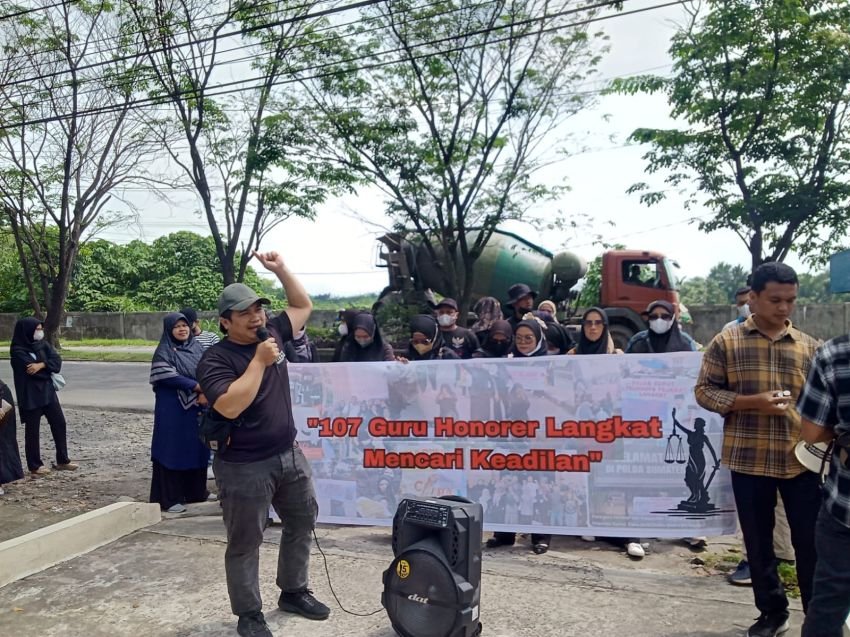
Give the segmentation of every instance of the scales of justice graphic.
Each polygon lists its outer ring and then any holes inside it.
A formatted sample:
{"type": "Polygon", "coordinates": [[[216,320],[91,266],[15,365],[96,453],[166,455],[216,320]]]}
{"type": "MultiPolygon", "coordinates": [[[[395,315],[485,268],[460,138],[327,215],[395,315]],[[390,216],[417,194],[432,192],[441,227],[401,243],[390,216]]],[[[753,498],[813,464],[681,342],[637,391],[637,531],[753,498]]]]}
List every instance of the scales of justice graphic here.
{"type": "Polygon", "coordinates": [[[689,497],[683,500],[673,509],[666,511],[654,511],[653,513],[692,519],[703,519],[729,512],[718,508],[710,499],[709,489],[720,467],[720,460],[705,430],[707,424],[703,418],[695,418],[692,430],[682,425],[676,418],[676,408],[672,412],[673,428],[667,439],[664,460],[666,464],[686,465],[684,481],[689,491],[689,497]],[[710,455],[712,462],[710,473],[706,479],[707,467],[706,450],[710,455]]]}

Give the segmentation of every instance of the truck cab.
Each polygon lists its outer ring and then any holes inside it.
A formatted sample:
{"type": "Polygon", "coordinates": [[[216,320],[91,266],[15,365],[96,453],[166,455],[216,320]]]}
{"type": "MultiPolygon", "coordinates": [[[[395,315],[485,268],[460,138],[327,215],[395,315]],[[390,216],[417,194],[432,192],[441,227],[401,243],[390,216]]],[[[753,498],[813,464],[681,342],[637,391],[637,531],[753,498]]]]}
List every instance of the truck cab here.
{"type": "Polygon", "coordinates": [[[609,316],[611,335],[618,347],[623,348],[632,334],[647,328],[642,314],[651,302],[657,300],[666,300],[678,308],[680,304],[677,279],[675,273],[675,263],[659,252],[632,250],[613,250],[602,254],[602,278],[600,294],[600,301],[609,316]]]}

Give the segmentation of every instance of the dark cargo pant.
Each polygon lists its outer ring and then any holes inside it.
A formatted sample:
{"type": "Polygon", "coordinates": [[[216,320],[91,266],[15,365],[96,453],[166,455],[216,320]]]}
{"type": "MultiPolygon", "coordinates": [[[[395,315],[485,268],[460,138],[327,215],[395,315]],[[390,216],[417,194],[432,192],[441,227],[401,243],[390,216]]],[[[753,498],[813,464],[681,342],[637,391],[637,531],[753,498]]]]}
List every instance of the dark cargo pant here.
{"type": "Polygon", "coordinates": [[[223,461],[217,453],[214,462],[214,471],[222,506],[228,541],[225,557],[225,570],[232,611],[237,616],[262,610],[259,582],[259,552],[271,503],[284,523],[278,559],[277,584],[284,592],[294,592],[306,589],[308,584],[308,569],[313,530],[318,511],[318,506],[312,481],[311,467],[298,445],[266,460],[248,463],[235,463],[223,461]]]}

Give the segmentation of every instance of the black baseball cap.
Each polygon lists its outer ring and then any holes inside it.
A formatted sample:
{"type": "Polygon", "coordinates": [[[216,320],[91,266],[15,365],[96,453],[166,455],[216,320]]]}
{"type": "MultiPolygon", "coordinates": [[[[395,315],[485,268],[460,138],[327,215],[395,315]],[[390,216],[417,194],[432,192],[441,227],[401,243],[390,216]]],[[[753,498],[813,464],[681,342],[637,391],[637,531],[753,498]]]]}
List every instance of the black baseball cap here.
{"type": "Polygon", "coordinates": [[[262,304],[270,304],[270,300],[260,296],[253,290],[249,287],[241,283],[234,283],[225,287],[218,300],[217,304],[219,315],[223,314],[229,310],[243,311],[249,308],[253,305],[258,302],[262,304]]]}
{"type": "Polygon", "coordinates": [[[435,308],[438,309],[441,307],[448,307],[458,311],[459,309],[457,302],[451,298],[445,298],[438,302],[435,308]]]}

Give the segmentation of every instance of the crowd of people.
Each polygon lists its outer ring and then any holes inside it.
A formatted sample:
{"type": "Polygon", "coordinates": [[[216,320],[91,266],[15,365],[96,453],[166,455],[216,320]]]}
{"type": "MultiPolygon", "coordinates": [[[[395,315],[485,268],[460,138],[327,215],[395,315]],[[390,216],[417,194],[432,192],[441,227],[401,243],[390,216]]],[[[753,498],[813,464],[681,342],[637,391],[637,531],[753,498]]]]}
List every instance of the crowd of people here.
{"type": "MultiPolygon", "coordinates": [[[[788,629],[788,601],[776,567],[779,560],[794,561],[805,613],[804,637],[838,637],[850,605],[850,335],[823,344],[794,328],[790,321],[798,289],[797,275],[785,264],[769,263],[759,267],[735,297],[739,313],[706,347],[695,389],[698,404],[724,418],[722,461],[732,472],[732,485],[745,547],[744,559],[731,577],[732,583],[751,584],[760,617],[748,631],[749,637],[772,637],[788,629]],[[826,473],[823,500],[819,475],[803,468],[794,453],[801,438],[811,444],[839,439],[826,473]]],[[[207,488],[209,450],[197,437],[198,414],[211,407],[224,418],[240,420],[226,449],[214,457],[214,469],[228,534],[225,564],[233,613],[239,616],[240,635],[270,635],[262,617],[257,579],[258,549],[269,506],[285,521],[278,576],[280,608],[319,620],[330,612],[307,588],[307,556],[317,509],[310,468],[295,439],[285,362],[319,363],[318,351],[305,332],[311,308],[309,298],[275,252],[255,256],[282,281],[291,307],[274,318],[264,308],[269,302],[242,284],[227,286],[218,303],[223,340],[201,329],[196,312],[190,307],[166,316],[149,374],[155,397],[150,500],[172,514],[185,511],[187,504],[213,498],[207,488]],[[271,334],[265,340],[258,335],[267,326],[271,334]]],[[[508,290],[505,309],[495,297],[480,298],[473,309],[476,320],[469,328],[459,325],[460,309],[455,299],[442,298],[431,313],[413,316],[405,353],[398,356],[369,311],[342,311],[333,362],[358,362],[520,358],[560,355],[629,355],[696,351],[700,346],[681,329],[675,305],[661,298],[649,304],[643,315],[649,328],[634,335],[622,349],[616,346],[605,309],[591,306],[582,315],[576,333],[558,322],[556,303],[542,299],[527,284],[517,283],[508,290]]],[[[43,415],[50,426],[56,450],[54,470],[78,469],[68,456],[64,417],[56,390],[61,386],[61,358],[45,340],[40,320],[27,317],[17,322],[10,350],[19,414],[25,425],[26,467],[35,477],[49,472],[39,452],[39,425],[43,415]]],[[[587,502],[571,488],[525,475],[506,480],[476,483],[469,494],[486,505],[501,523],[523,525],[542,519],[556,527],[587,515],[587,502]]],[[[16,418],[11,390],[1,385],[0,485],[24,477],[15,439],[16,418]]],[[[631,557],[643,558],[647,546],[638,538],[606,538],[622,546],[631,557]]],[[[455,411],[455,387],[443,383],[435,399],[447,413],[455,411]]],[[[516,534],[501,531],[486,541],[491,549],[516,543],[516,534]]],[[[552,536],[532,533],[530,546],[537,555],[548,551],[552,536]]],[[[383,477],[388,511],[396,505],[392,475],[383,477]]],[[[491,388],[482,389],[489,413],[498,413],[491,388]]],[[[692,482],[706,468],[689,464],[692,482]]],[[[419,379],[436,390],[436,378],[419,379]]],[[[364,403],[359,408],[380,410],[381,406],[364,403]]],[[[509,386],[497,392],[511,400],[509,386]]]]}

